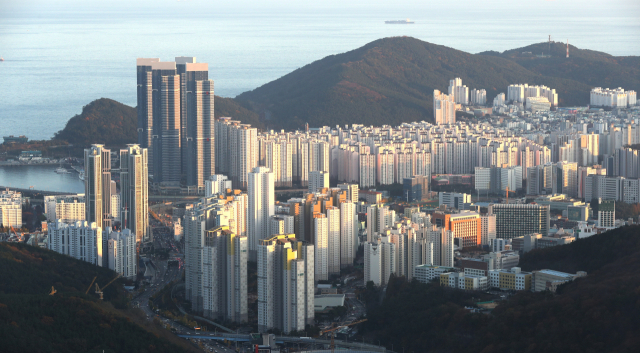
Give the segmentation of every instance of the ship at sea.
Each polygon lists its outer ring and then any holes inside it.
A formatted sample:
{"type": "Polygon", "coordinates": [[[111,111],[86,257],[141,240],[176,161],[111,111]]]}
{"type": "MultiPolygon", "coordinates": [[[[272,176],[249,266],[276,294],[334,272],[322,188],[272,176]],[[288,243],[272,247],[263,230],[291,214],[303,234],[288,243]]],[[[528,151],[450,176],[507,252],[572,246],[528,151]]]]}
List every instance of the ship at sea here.
{"type": "Polygon", "coordinates": [[[414,24],[415,22],[409,20],[411,19],[405,19],[407,20],[393,20],[385,21],[385,24],[414,24]]]}

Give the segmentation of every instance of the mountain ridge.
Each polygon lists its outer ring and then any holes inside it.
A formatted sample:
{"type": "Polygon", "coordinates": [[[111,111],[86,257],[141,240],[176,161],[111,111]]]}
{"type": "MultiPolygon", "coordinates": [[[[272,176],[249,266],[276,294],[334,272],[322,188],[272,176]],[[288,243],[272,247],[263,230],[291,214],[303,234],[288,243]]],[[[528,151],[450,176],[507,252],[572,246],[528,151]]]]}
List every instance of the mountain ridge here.
{"type": "Polygon", "coordinates": [[[635,64],[639,57],[614,57],[605,53],[571,47],[574,57],[564,58],[563,44],[559,43],[552,45],[552,57],[542,59],[535,56],[547,43],[539,43],[503,52],[486,52],[471,54],[441,45],[427,43],[411,37],[389,37],[374,41],[354,50],[322,58],[255,89],[238,95],[235,100],[262,115],[271,117],[265,124],[274,128],[300,128],[307,122],[314,126],[356,123],[379,125],[419,120],[432,121],[432,93],[434,88],[446,92],[449,80],[459,76],[469,88],[486,89],[489,104],[498,93],[506,92],[508,85],[516,83],[542,84],[557,89],[561,106],[588,104],[589,90],[595,86],[622,86],[626,89],[640,89],[640,81],[635,64]],[[532,50],[532,55],[522,58],[515,53],[532,50]],[[592,72],[591,77],[584,72],[592,72]]]}

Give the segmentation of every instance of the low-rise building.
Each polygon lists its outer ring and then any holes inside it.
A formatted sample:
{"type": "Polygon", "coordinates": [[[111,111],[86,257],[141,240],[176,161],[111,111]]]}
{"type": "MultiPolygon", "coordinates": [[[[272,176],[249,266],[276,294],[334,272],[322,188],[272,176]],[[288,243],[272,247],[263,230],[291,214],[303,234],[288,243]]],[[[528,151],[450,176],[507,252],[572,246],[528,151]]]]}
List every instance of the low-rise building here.
{"type": "Polygon", "coordinates": [[[461,209],[466,209],[465,204],[471,204],[471,196],[470,194],[450,192],[439,192],[439,206],[445,205],[449,208],[453,208],[463,210],[461,209]]]}
{"type": "Polygon", "coordinates": [[[543,270],[533,271],[533,281],[534,285],[532,290],[537,292],[547,290],[555,292],[558,285],[568,282],[580,277],[584,277],[588,274],[583,271],[579,271],[575,274],[566,273],[552,270],[545,269],[543,270]]]}
{"type": "Polygon", "coordinates": [[[381,192],[365,190],[360,190],[359,193],[359,198],[361,199],[365,199],[366,203],[369,204],[376,204],[381,202],[382,198],[382,194],[381,192]]]}
{"type": "Polygon", "coordinates": [[[522,236],[512,239],[512,249],[521,253],[525,253],[535,249],[539,249],[568,244],[575,241],[575,236],[566,234],[567,233],[561,232],[563,233],[546,236],[536,233],[522,236]]]}
{"type": "Polygon", "coordinates": [[[489,286],[492,288],[496,288],[504,290],[530,290],[532,279],[532,273],[528,272],[523,272],[519,267],[515,267],[509,270],[493,270],[489,271],[489,286]]]}
{"type": "Polygon", "coordinates": [[[435,266],[423,264],[415,267],[414,274],[414,278],[416,278],[419,282],[424,283],[428,283],[432,281],[437,278],[440,278],[440,275],[444,273],[453,272],[457,270],[453,267],[439,266],[435,266]]]}
{"type": "Polygon", "coordinates": [[[444,287],[454,288],[458,289],[467,290],[486,290],[487,288],[488,281],[486,276],[468,275],[463,272],[448,272],[440,275],[440,285],[444,287]]]}

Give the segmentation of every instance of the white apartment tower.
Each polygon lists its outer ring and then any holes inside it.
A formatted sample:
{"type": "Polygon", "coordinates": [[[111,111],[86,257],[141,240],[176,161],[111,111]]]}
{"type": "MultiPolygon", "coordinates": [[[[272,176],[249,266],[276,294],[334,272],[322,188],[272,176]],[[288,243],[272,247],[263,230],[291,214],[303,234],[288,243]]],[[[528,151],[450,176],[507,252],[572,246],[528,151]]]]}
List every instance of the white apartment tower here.
{"type": "Polygon", "coordinates": [[[396,244],[391,243],[389,237],[381,237],[374,242],[369,242],[365,243],[364,253],[365,255],[364,263],[365,267],[364,272],[364,280],[365,284],[371,280],[376,286],[385,286],[388,282],[390,275],[396,272],[397,254],[396,244]]]}
{"type": "Polygon", "coordinates": [[[101,238],[102,230],[97,226],[95,222],[89,223],[85,221],[78,221],[73,224],[69,224],[59,221],[48,224],[48,239],[47,248],[59,253],[100,266],[103,265],[98,260],[98,255],[102,256],[102,248],[98,249],[98,242],[101,238]]]}
{"type": "Polygon", "coordinates": [[[124,229],[120,232],[114,231],[108,235],[108,259],[109,268],[117,273],[120,273],[124,278],[135,279],[137,275],[137,264],[136,241],[136,236],[128,229],[124,229]]]}
{"type": "Polygon", "coordinates": [[[231,232],[226,225],[205,231],[204,243],[202,249],[202,312],[205,317],[227,320],[235,322],[247,322],[247,296],[247,237],[239,236],[231,232]]]}
{"type": "Polygon", "coordinates": [[[438,90],[434,90],[433,97],[434,121],[436,125],[451,124],[455,124],[455,102],[453,96],[442,93],[438,90]]]}
{"type": "Polygon", "coordinates": [[[22,195],[20,192],[12,191],[7,188],[5,191],[0,192],[0,226],[6,227],[22,228],[22,195]]]}
{"type": "Polygon", "coordinates": [[[245,124],[235,125],[230,127],[229,144],[229,163],[230,169],[229,174],[233,183],[234,188],[245,189],[248,185],[248,174],[252,172],[258,165],[258,148],[257,129],[245,124]]]}
{"type": "Polygon", "coordinates": [[[328,272],[329,276],[334,275],[339,275],[341,266],[341,218],[341,210],[337,207],[331,206],[326,208],[327,224],[328,260],[328,272]]]}
{"type": "Polygon", "coordinates": [[[354,261],[357,249],[358,224],[357,221],[356,206],[354,202],[344,202],[340,204],[340,268],[346,268],[352,266],[354,261]]]}
{"type": "Polygon", "coordinates": [[[315,263],[315,281],[325,280],[329,280],[329,251],[328,228],[328,220],[326,215],[319,213],[313,214],[313,223],[315,238],[315,257],[314,255],[315,263]]]}
{"type": "Polygon", "coordinates": [[[56,222],[58,219],[65,223],[73,223],[85,220],[85,207],[86,207],[84,194],[79,194],[75,195],[58,195],[44,196],[45,213],[47,217],[47,222],[56,222]]]}
{"type": "Polygon", "coordinates": [[[304,330],[307,324],[314,324],[314,246],[296,240],[292,235],[280,235],[267,239],[260,240],[258,247],[258,331],[263,332],[276,328],[286,333],[304,330]]]}
{"type": "Polygon", "coordinates": [[[309,178],[308,193],[314,193],[318,191],[318,188],[329,188],[329,171],[310,171],[309,174],[309,178]]]}
{"type": "Polygon", "coordinates": [[[201,202],[187,206],[184,223],[185,245],[185,278],[186,298],[191,301],[193,310],[207,317],[238,322],[243,322],[247,320],[247,281],[246,267],[248,252],[248,237],[234,233],[229,225],[220,223],[228,222],[235,225],[235,220],[223,217],[228,215],[228,211],[233,212],[233,207],[228,207],[230,202],[213,197],[201,199],[201,202]]]}
{"type": "Polygon", "coordinates": [[[469,105],[469,91],[468,87],[462,84],[461,78],[456,78],[451,80],[449,85],[448,90],[449,95],[453,97],[453,101],[458,104],[469,105]]]}
{"type": "Polygon", "coordinates": [[[271,236],[269,218],[274,215],[275,196],[274,191],[274,176],[267,167],[257,167],[247,176],[248,184],[248,212],[247,216],[248,226],[247,225],[249,247],[250,261],[255,261],[258,241],[263,239],[267,239],[271,236]]]}
{"type": "Polygon", "coordinates": [[[210,197],[216,195],[226,195],[226,190],[232,189],[232,181],[227,179],[227,175],[215,174],[209,177],[205,182],[205,197],[210,197]]]}
{"type": "Polygon", "coordinates": [[[126,149],[120,149],[121,208],[122,206],[121,221],[123,228],[130,229],[132,233],[136,236],[136,241],[150,241],[149,221],[148,200],[148,150],[135,144],[129,144],[126,149]]]}

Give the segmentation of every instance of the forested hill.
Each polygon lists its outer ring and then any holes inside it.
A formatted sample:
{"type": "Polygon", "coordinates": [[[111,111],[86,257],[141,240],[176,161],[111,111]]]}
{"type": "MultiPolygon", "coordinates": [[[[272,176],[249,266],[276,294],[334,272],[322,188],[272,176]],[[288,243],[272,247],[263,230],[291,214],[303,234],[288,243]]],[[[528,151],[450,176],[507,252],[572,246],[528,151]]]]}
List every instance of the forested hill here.
{"type": "MultiPolygon", "coordinates": [[[[131,107],[113,100],[105,98],[100,98],[83,107],[82,112],[69,120],[64,129],[55,134],[54,139],[66,141],[80,148],[84,148],[94,144],[103,144],[110,147],[118,147],[137,142],[137,112],[135,107],[131,107]]],[[[216,96],[214,106],[216,118],[228,116],[259,128],[264,127],[257,114],[243,107],[232,99],[216,96]]]]}
{"type": "Polygon", "coordinates": [[[93,144],[102,144],[110,146],[117,145],[124,145],[128,143],[136,143],[137,139],[137,114],[136,109],[113,100],[105,98],[101,98],[91,102],[82,108],[82,112],[69,120],[64,129],[55,134],[54,139],[63,140],[80,147],[87,147],[93,144]]]}
{"type": "Polygon", "coordinates": [[[569,58],[566,58],[566,43],[555,42],[534,44],[524,47],[506,51],[502,53],[492,52],[484,52],[479,55],[493,55],[513,61],[529,70],[538,74],[574,80],[592,86],[597,86],[605,88],[614,88],[621,87],[627,90],[640,90],[640,56],[633,56],[617,57],[606,53],[585,49],[580,49],[569,44],[569,58]],[[544,58],[536,57],[543,54],[552,56],[544,58]]]}
{"type": "Polygon", "coordinates": [[[0,342],[0,352],[184,352],[192,350],[184,341],[151,324],[145,328],[135,323],[143,323],[146,316],[137,309],[125,309],[127,302],[121,279],[116,281],[104,290],[104,302],[98,299],[93,288],[85,294],[94,277],[101,288],[116,276],[113,271],[43,249],[22,244],[0,243],[0,329],[2,336],[0,342]],[[58,293],[49,296],[52,285],[58,293]]]}
{"type": "Polygon", "coordinates": [[[268,118],[266,122],[270,127],[301,128],[306,121],[312,126],[358,123],[375,125],[396,124],[407,121],[432,120],[432,93],[435,88],[446,92],[450,78],[460,77],[469,88],[486,89],[489,103],[499,93],[506,92],[507,85],[515,83],[544,84],[557,90],[561,106],[589,104],[589,90],[597,85],[638,89],[638,57],[617,58],[606,54],[585,50],[582,54],[574,47],[575,57],[566,58],[561,44],[557,44],[552,51],[553,58],[536,58],[540,44],[503,53],[491,52],[473,54],[407,37],[394,37],[377,40],[357,49],[341,54],[329,56],[307,65],[256,89],[237,96],[236,100],[268,118]],[[515,53],[529,50],[534,54],[521,58],[515,53]]]}
{"type": "MultiPolygon", "coordinates": [[[[532,251],[521,258],[522,270],[547,269],[566,271],[587,270],[588,276],[558,287],[558,293],[542,292],[538,293],[520,292],[499,304],[490,315],[471,313],[464,308],[486,299],[486,293],[445,289],[436,284],[424,284],[406,281],[402,278],[391,278],[383,303],[378,306],[368,304],[368,320],[362,327],[366,339],[379,340],[389,348],[393,345],[396,350],[428,352],[563,352],[640,352],[640,339],[638,335],[640,324],[640,275],[640,226],[620,228],[566,245],[532,251]]],[[[377,298],[370,288],[363,297],[370,300],[377,298]]]]}

